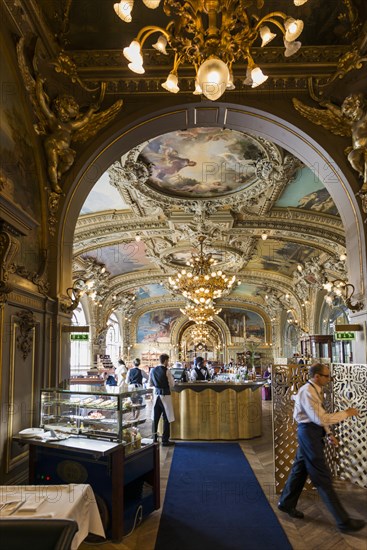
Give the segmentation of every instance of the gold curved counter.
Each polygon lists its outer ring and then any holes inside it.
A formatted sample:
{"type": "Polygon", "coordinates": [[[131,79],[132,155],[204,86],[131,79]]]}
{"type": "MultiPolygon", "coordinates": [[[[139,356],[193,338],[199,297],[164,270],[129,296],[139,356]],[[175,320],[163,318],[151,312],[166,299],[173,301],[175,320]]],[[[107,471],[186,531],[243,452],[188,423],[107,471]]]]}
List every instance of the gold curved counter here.
{"type": "Polygon", "coordinates": [[[186,440],[227,440],[248,439],[260,436],[262,432],[262,417],[261,388],[265,381],[254,381],[242,384],[201,382],[176,384],[172,392],[172,398],[175,416],[175,420],[171,425],[171,438],[186,440]]]}

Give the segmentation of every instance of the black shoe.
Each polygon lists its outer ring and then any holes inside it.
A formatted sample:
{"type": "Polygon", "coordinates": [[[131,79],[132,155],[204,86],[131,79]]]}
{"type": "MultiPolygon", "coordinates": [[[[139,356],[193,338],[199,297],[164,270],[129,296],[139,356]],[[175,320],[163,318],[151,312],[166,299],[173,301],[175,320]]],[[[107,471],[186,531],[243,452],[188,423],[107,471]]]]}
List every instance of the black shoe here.
{"type": "Polygon", "coordinates": [[[360,519],[356,519],[350,518],[344,525],[339,527],[339,530],[344,533],[345,532],[355,532],[361,530],[366,524],[365,520],[360,519]]]}
{"type": "Polygon", "coordinates": [[[304,518],[304,516],[303,512],[300,511],[295,508],[287,508],[278,503],[278,509],[288,514],[290,517],[300,519],[304,518]]]}
{"type": "Polygon", "coordinates": [[[175,445],[174,444],[174,442],[172,441],[168,441],[166,442],[162,442],[162,446],[166,447],[171,446],[175,445]]]}

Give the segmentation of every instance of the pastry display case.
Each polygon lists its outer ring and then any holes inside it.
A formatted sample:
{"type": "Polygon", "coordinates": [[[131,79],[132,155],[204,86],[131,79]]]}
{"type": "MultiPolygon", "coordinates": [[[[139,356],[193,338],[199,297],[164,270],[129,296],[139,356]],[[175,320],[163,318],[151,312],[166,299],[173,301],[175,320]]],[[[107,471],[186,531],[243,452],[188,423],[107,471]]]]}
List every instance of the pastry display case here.
{"type": "Polygon", "coordinates": [[[84,436],[88,438],[109,440],[128,445],[127,452],[140,448],[141,442],[152,437],[152,425],[150,419],[151,389],[136,389],[132,391],[123,391],[117,387],[100,388],[83,385],[74,385],[64,388],[50,388],[41,390],[41,404],[40,417],[41,427],[59,437],[71,435],[84,436]]]}

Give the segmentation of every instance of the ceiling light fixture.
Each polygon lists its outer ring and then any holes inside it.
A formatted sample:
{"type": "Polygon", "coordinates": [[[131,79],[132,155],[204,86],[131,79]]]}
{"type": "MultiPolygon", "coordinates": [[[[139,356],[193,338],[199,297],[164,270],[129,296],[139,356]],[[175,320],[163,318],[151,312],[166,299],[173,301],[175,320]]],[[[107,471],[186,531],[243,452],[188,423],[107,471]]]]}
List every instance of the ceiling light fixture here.
{"type": "MultiPolygon", "coordinates": [[[[265,0],[251,0],[243,3],[239,0],[227,0],[223,2],[216,0],[187,0],[183,3],[170,0],[163,0],[163,12],[171,19],[165,28],[153,25],[144,26],[128,47],[124,48],[123,53],[130,63],[128,67],[134,72],[140,74],[144,73],[142,49],[146,41],[155,33],[159,34],[157,42],[151,46],[164,55],[169,55],[165,48],[169,46],[174,52],[173,66],[167,79],[161,86],[174,94],[179,91],[178,78],[178,70],[180,65],[185,63],[193,66],[196,74],[194,94],[204,94],[209,100],[216,100],[228,89],[234,89],[232,68],[236,61],[247,62],[246,76],[244,83],[254,87],[261,85],[268,78],[254,61],[251,49],[257,40],[261,38],[261,47],[265,46],[277,36],[272,30],[281,30],[284,40],[286,58],[293,54],[301,47],[301,42],[295,42],[303,30],[303,22],[280,11],[274,11],[262,16],[255,12],[264,6],[265,0]]],[[[131,22],[134,0],[122,0],[114,5],[115,12],[125,22],[131,22]]],[[[154,9],[159,5],[159,0],[143,0],[147,7],[154,9]]],[[[296,6],[304,4],[308,0],[293,0],[296,6]]]]}
{"type": "Polygon", "coordinates": [[[325,301],[330,305],[334,305],[340,298],[344,302],[347,308],[352,311],[359,311],[363,309],[364,305],[362,301],[358,301],[352,304],[352,300],[354,295],[355,289],[354,285],[344,280],[340,279],[337,279],[332,281],[328,281],[323,284],[323,288],[328,292],[325,297],[325,301]]]}
{"type": "Polygon", "coordinates": [[[185,308],[179,310],[186,316],[197,324],[201,325],[213,320],[214,316],[221,312],[223,310],[220,308],[215,308],[214,304],[202,305],[187,304],[185,308]]]}
{"type": "Polygon", "coordinates": [[[216,271],[212,268],[216,263],[211,254],[204,254],[203,247],[205,236],[201,236],[198,238],[200,245],[200,250],[198,254],[193,254],[187,265],[192,269],[188,270],[184,269],[173,278],[169,276],[169,283],[173,291],[181,294],[186,298],[198,304],[204,304],[209,305],[216,299],[230,292],[236,279],[234,275],[230,277],[224,274],[221,270],[216,271]]]}

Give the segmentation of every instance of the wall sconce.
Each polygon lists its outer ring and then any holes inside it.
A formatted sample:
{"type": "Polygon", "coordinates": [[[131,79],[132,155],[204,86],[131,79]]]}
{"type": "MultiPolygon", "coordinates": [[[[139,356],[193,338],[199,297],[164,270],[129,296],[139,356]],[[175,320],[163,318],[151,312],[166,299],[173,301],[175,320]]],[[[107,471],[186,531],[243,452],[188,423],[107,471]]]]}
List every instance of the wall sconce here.
{"type": "Polygon", "coordinates": [[[93,286],[93,281],[89,280],[85,281],[82,279],[78,279],[74,282],[72,287],[67,288],[66,293],[70,302],[70,304],[61,303],[60,308],[64,313],[70,313],[74,311],[78,307],[80,300],[84,293],[90,290],[93,286]]]}
{"type": "Polygon", "coordinates": [[[363,301],[358,301],[353,304],[352,301],[354,295],[355,289],[354,285],[344,280],[340,279],[335,279],[337,280],[329,281],[323,284],[323,288],[327,291],[327,295],[325,296],[325,300],[329,305],[333,305],[334,301],[339,298],[343,301],[349,310],[353,311],[359,311],[363,309],[364,305],[363,301]]]}

